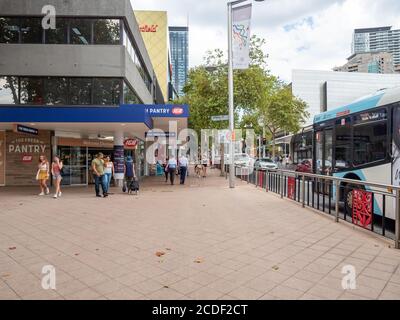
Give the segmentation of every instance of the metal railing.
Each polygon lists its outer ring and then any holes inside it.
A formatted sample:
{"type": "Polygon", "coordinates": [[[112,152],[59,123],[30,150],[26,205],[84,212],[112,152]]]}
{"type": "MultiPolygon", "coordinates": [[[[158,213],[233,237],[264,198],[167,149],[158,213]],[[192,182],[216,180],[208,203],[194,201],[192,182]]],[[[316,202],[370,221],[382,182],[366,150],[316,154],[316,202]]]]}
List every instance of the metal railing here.
{"type": "MultiPolygon", "coordinates": [[[[235,176],[250,184],[254,184],[256,188],[261,188],[268,192],[274,192],[284,198],[288,198],[299,203],[304,207],[312,208],[335,217],[336,222],[343,220],[393,240],[396,248],[400,249],[400,187],[396,186],[316,174],[298,172],[280,169],[274,170],[250,170],[245,167],[235,167],[235,176]]],[[[226,173],[230,168],[225,168],[226,173]]]]}

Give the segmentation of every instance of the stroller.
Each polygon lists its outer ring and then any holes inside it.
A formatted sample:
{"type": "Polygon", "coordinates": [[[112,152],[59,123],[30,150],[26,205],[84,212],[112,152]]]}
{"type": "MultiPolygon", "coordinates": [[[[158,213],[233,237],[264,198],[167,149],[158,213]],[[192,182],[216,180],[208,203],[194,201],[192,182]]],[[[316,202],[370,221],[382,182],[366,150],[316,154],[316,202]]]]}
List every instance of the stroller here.
{"type": "Polygon", "coordinates": [[[128,194],[132,194],[134,191],[135,195],[139,195],[138,194],[140,187],[139,182],[136,177],[131,179],[127,180],[124,181],[123,192],[128,192],[128,194]]]}

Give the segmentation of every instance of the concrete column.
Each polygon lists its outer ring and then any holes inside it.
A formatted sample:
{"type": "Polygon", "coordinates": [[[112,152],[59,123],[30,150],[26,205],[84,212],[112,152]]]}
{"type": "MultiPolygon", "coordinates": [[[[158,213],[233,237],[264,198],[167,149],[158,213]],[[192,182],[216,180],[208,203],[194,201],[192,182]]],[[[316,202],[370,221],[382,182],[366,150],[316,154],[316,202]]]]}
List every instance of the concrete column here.
{"type": "Polygon", "coordinates": [[[116,186],[121,187],[122,187],[124,178],[124,135],[123,131],[116,131],[114,134],[114,168],[115,172],[114,177],[116,184],[116,186]]]}

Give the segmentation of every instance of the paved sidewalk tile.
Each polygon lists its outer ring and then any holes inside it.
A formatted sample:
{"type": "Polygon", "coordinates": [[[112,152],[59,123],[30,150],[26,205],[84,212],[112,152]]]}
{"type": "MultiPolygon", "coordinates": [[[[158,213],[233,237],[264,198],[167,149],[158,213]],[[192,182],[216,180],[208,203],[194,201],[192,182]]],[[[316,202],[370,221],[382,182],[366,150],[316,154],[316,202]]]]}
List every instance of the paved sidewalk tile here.
{"type": "Polygon", "coordinates": [[[263,300],[286,299],[356,299],[400,299],[400,251],[389,247],[389,243],[370,233],[363,232],[303,208],[296,203],[238,181],[235,189],[228,188],[226,179],[220,178],[218,170],[209,170],[207,179],[190,178],[185,186],[164,184],[162,177],[147,178],[141,185],[142,191],[138,197],[130,197],[114,187],[108,199],[99,199],[93,196],[93,187],[73,188],[64,187],[63,198],[38,197],[36,188],[0,188],[0,299],[201,299],[258,299],[263,300]],[[56,290],[44,290],[41,285],[44,265],[53,265],[56,270],[56,290]],[[356,267],[356,290],[342,290],[343,268],[346,264],[356,267]]]}

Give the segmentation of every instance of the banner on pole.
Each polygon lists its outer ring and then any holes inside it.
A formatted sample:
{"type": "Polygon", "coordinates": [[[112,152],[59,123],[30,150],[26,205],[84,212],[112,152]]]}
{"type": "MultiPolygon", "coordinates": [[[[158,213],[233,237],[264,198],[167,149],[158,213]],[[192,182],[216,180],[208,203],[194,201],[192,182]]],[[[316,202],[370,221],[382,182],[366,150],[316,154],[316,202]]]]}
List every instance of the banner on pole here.
{"type": "Polygon", "coordinates": [[[250,4],[232,9],[232,33],[233,37],[232,41],[233,45],[232,47],[233,53],[233,69],[245,69],[249,68],[250,58],[249,59],[250,41],[250,26],[252,9],[252,5],[250,4]]]}

